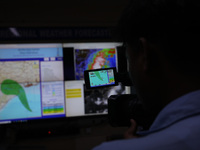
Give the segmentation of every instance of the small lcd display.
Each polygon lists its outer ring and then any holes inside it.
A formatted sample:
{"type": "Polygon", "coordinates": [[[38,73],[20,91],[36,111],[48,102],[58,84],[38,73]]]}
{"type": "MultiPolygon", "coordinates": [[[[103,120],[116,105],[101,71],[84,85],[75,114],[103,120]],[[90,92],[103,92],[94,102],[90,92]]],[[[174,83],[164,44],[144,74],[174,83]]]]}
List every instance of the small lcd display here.
{"type": "Polygon", "coordinates": [[[115,67],[113,68],[104,68],[100,69],[86,70],[84,72],[85,83],[87,88],[106,87],[104,86],[114,86],[118,85],[118,83],[116,79],[116,69],[115,67]]]}
{"type": "Polygon", "coordinates": [[[93,87],[103,86],[108,85],[114,85],[115,83],[114,73],[112,69],[108,69],[110,70],[102,70],[90,72],[89,73],[90,86],[93,87]]]}

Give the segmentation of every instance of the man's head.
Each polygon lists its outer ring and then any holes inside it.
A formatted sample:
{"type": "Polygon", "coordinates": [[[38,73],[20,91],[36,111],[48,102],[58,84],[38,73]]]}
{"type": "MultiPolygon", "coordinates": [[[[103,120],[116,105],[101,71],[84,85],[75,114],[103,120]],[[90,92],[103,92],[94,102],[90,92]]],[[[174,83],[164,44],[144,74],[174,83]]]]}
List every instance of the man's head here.
{"type": "MultiPolygon", "coordinates": [[[[127,52],[129,63],[130,72],[138,92],[144,100],[159,102],[163,95],[166,95],[166,101],[159,105],[164,105],[173,99],[187,91],[190,89],[186,89],[186,84],[183,83],[183,89],[178,89],[176,94],[171,90],[178,85],[181,87],[182,82],[186,79],[187,86],[192,85],[187,77],[191,78],[200,76],[200,69],[198,69],[200,65],[200,60],[198,54],[200,50],[199,44],[200,38],[200,21],[199,17],[200,11],[200,2],[196,0],[131,0],[130,4],[126,9],[120,20],[118,27],[120,41],[124,42],[127,47],[127,52]],[[168,87],[174,85],[174,87],[168,87]]],[[[190,88],[191,90],[197,88],[195,85],[195,88],[190,88]]]]}

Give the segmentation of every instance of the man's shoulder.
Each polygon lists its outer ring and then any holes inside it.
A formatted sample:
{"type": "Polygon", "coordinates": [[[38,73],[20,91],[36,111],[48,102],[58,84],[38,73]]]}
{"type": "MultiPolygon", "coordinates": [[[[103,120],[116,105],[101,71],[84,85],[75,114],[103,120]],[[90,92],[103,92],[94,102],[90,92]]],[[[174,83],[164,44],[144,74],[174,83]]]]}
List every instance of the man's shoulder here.
{"type": "Polygon", "coordinates": [[[119,141],[106,142],[99,146],[94,149],[95,150],[108,150],[112,149],[119,150],[121,149],[126,150],[132,150],[130,149],[139,150],[153,150],[157,149],[168,150],[175,150],[180,149],[189,150],[193,149],[194,150],[199,150],[200,144],[199,140],[200,138],[200,132],[199,128],[200,124],[200,115],[195,115],[197,116],[192,116],[188,118],[178,121],[175,123],[163,129],[150,134],[139,138],[137,138],[126,140],[117,140],[119,141]]]}
{"type": "Polygon", "coordinates": [[[152,125],[150,129],[150,132],[154,132],[168,127],[177,123],[180,121],[185,120],[187,120],[187,118],[193,118],[193,116],[198,116],[200,113],[200,90],[192,92],[191,92],[184,95],[180,97],[173,101],[163,108],[156,118],[152,125]]]}

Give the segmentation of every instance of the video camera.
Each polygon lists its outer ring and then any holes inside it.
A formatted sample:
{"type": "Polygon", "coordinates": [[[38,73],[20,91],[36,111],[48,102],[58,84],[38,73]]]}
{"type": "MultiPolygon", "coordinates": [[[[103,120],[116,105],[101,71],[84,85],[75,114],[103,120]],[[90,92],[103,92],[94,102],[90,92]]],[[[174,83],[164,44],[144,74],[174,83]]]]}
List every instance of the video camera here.
{"type": "MultiPolygon", "coordinates": [[[[116,127],[123,126],[130,126],[130,119],[134,119],[137,123],[138,125],[144,129],[148,129],[154,119],[154,115],[146,110],[145,109],[142,102],[139,100],[136,94],[125,94],[121,95],[111,95],[108,99],[108,114],[109,122],[112,126],[116,127]]],[[[120,73],[116,71],[116,68],[102,68],[104,69],[85,70],[84,72],[84,76],[86,88],[91,89],[110,86],[116,86],[120,83],[125,86],[133,86],[128,72],[120,73]]]]}

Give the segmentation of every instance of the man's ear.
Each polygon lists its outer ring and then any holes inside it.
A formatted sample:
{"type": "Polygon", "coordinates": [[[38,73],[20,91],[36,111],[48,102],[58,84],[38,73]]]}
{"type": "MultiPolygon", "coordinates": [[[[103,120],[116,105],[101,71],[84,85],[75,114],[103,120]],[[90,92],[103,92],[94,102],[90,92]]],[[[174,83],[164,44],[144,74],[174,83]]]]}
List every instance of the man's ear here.
{"type": "Polygon", "coordinates": [[[159,60],[157,48],[153,43],[147,41],[147,39],[143,37],[142,36],[139,40],[139,46],[141,58],[141,61],[143,61],[142,66],[143,71],[144,71],[148,73],[154,71],[158,71],[160,63],[159,60]]]}

